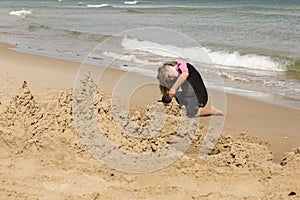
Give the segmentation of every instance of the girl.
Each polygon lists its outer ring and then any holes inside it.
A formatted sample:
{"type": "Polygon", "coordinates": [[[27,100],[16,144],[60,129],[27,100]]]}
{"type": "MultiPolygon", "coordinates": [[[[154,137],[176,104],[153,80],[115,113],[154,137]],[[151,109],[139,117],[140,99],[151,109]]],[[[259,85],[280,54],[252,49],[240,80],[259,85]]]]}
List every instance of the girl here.
{"type": "Polygon", "coordinates": [[[160,67],[158,69],[158,73],[157,78],[159,81],[160,86],[159,87],[163,95],[168,94],[171,99],[175,97],[181,108],[185,108],[187,112],[187,117],[196,117],[214,115],[224,115],[224,113],[212,106],[206,107],[205,106],[208,100],[208,96],[207,91],[200,74],[191,64],[184,61],[173,61],[165,63],[160,67]],[[181,91],[177,90],[181,87],[181,91]]]}

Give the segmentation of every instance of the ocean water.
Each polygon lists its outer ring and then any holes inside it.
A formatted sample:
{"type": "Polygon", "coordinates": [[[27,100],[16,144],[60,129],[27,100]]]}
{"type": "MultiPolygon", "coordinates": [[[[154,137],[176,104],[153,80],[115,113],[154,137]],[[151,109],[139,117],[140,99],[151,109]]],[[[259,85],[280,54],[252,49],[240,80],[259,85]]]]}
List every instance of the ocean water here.
{"type": "Polygon", "coordinates": [[[0,41],[17,45],[18,50],[45,55],[53,57],[111,67],[135,72],[148,76],[155,77],[157,69],[163,62],[170,60],[185,59],[195,65],[201,73],[208,87],[217,89],[224,88],[225,91],[262,99],[272,103],[276,103],[300,109],[300,0],[294,0],[159,0],[124,1],[116,0],[108,1],[92,0],[0,0],[0,41]]]}

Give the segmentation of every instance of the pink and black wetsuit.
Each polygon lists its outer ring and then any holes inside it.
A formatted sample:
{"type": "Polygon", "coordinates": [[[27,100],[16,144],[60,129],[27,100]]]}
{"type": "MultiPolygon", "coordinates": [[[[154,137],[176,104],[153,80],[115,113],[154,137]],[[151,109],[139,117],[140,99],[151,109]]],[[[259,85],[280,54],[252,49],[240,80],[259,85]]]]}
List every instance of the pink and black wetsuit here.
{"type": "Polygon", "coordinates": [[[180,74],[184,72],[188,72],[189,74],[186,81],[181,85],[182,92],[179,92],[175,95],[177,100],[180,105],[185,105],[187,109],[187,114],[190,118],[191,117],[196,115],[200,107],[204,107],[207,103],[208,99],[208,94],[200,73],[191,64],[184,61],[177,61],[176,69],[179,73],[180,74]]]}

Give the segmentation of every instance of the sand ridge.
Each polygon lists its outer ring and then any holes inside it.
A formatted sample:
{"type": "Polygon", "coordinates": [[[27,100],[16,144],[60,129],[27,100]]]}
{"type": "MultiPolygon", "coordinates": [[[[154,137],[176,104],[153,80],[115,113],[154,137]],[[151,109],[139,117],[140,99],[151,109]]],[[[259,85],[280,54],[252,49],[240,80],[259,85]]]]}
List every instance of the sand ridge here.
{"type": "MultiPolygon", "coordinates": [[[[268,145],[260,141],[249,132],[243,132],[238,136],[234,137],[229,134],[222,134],[211,154],[201,159],[197,157],[207,127],[202,125],[197,128],[191,147],[182,156],[169,166],[153,172],[138,174],[127,173],[109,168],[92,156],[76,132],[73,115],[73,90],[61,89],[39,96],[38,100],[31,92],[26,82],[24,82],[18,93],[5,108],[0,117],[1,160],[0,165],[0,199],[142,199],[248,199],[298,199],[300,195],[300,153],[299,148],[286,154],[281,164],[272,163],[272,152],[268,149],[268,145]]],[[[144,139],[127,136],[115,127],[111,113],[110,97],[99,90],[96,96],[97,100],[93,108],[99,121],[106,125],[106,134],[116,145],[130,151],[143,152],[156,151],[168,143],[176,135],[171,131],[163,131],[156,138],[144,139]]],[[[143,115],[143,110],[136,110],[128,117],[145,127],[149,120],[149,116],[143,115]]],[[[176,123],[176,117],[180,117],[179,111],[175,105],[171,105],[175,107],[168,111],[172,117],[170,123],[176,123]]]]}

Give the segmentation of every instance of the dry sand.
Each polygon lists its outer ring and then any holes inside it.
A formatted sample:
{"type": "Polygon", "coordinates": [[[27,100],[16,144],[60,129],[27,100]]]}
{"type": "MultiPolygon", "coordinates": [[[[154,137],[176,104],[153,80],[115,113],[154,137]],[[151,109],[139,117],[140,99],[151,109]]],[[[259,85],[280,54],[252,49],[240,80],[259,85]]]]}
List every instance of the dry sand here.
{"type": "MultiPolygon", "coordinates": [[[[227,199],[300,199],[300,146],[299,131],[300,111],[261,102],[232,95],[227,95],[227,105],[223,132],[210,155],[200,159],[198,154],[212,117],[201,118],[190,148],[172,164],[159,170],[146,173],[128,173],[112,169],[103,164],[93,156],[91,149],[83,144],[83,139],[79,137],[74,121],[74,110],[71,103],[82,101],[80,96],[74,98],[72,89],[79,63],[65,61],[17,52],[7,49],[8,45],[0,44],[1,83],[0,88],[0,182],[0,199],[227,199]]],[[[143,153],[157,152],[177,137],[175,131],[180,124],[180,112],[174,103],[167,110],[167,128],[161,129],[155,137],[147,138],[136,138],[128,135],[117,127],[116,117],[110,104],[111,98],[109,92],[124,72],[113,70],[105,72],[104,79],[99,84],[95,98],[96,102],[91,108],[96,117],[97,122],[103,127],[105,134],[116,147],[130,152],[143,153]]],[[[143,127],[147,126],[152,119],[147,114],[151,103],[160,96],[156,84],[150,84],[135,91],[130,100],[132,116],[119,113],[123,120],[129,119],[143,127]]],[[[147,78],[132,74],[132,80],[147,79],[147,78]]],[[[139,134],[146,133],[146,129],[138,129],[139,134]]],[[[188,129],[183,133],[189,135],[188,129]]],[[[84,117],[89,117],[87,112],[84,117]]]]}

